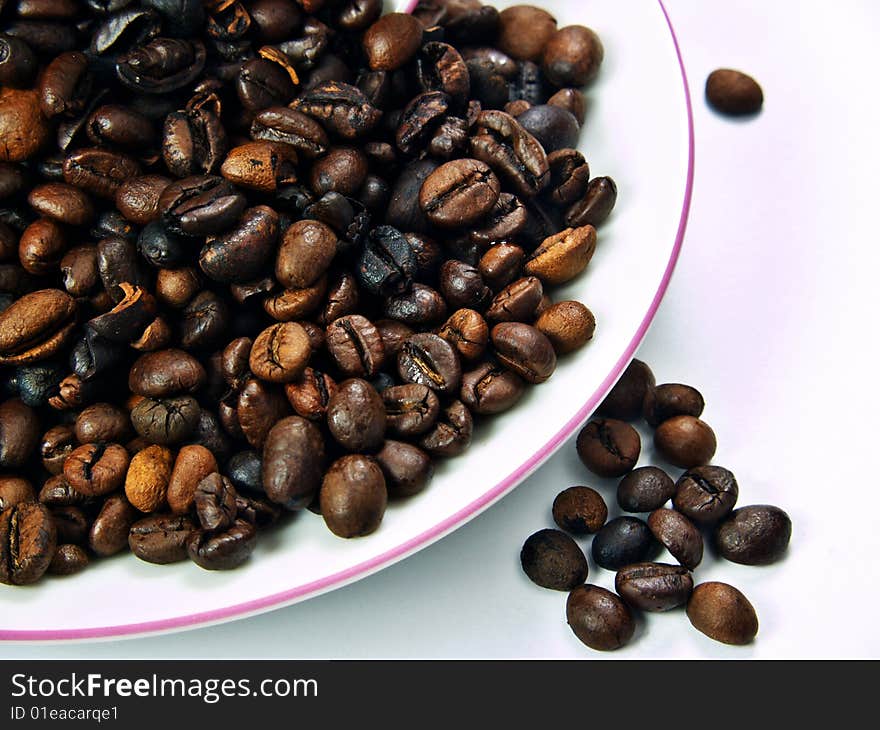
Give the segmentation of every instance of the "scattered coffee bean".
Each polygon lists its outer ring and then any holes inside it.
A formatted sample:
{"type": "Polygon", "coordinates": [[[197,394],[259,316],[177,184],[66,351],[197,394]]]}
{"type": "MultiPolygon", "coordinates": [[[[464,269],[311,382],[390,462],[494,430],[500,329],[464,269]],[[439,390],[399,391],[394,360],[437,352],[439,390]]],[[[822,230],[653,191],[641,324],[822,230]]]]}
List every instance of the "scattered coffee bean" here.
{"type": "Polygon", "coordinates": [[[738,498],[739,491],[737,482],[732,472],[720,466],[701,466],[689,470],[682,475],[676,483],[676,490],[673,500],[674,508],[699,525],[710,525],[719,521],[731,512],[738,498]]]}
{"type": "Polygon", "coordinates": [[[555,590],[570,591],[585,582],[588,575],[588,562],[582,551],[572,538],[559,530],[545,529],[535,533],[528,538],[523,546],[520,557],[522,567],[527,576],[537,585],[555,590]]]}
{"type": "Polygon", "coordinates": [[[722,557],[733,562],[748,565],[767,565],[778,561],[787,550],[791,535],[792,527],[790,518],[782,509],[768,505],[755,505],[736,509],[716,527],[714,537],[717,550],[722,557]]]}
{"type": "Polygon", "coordinates": [[[675,417],[685,415],[697,418],[702,414],[705,403],[701,393],[691,386],[678,384],[662,384],[653,388],[649,388],[645,395],[643,403],[643,415],[647,423],[655,428],[665,421],[675,417]]]}
{"type": "Polygon", "coordinates": [[[641,519],[625,516],[616,518],[606,523],[595,535],[592,542],[592,556],[597,565],[609,570],[618,570],[624,566],[646,560],[655,546],[651,531],[641,519]]]}
{"type": "Polygon", "coordinates": [[[693,578],[687,568],[659,563],[639,563],[623,567],[615,576],[615,589],[627,604],[636,609],[653,612],[667,611],[685,605],[693,592],[693,578]]]}
{"type": "Polygon", "coordinates": [[[614,593],[596,585],[586,584],[574,589],[568,596],[566,607],[567,622],[578,639],[592,649],[603,651],[609,651],[618,649],[630,642],[635,630],[635,622],[631,611],[620,597],[614,593]]]}
{"type": "Polygon", "coordinates": [[[701,562],[703,555],[703,540],[700,532],[689,519],[682,514],[670,509],[661,508],[656,510],[649,515],[647,522],[649,528],[655,539],[664,546],[679,563],[690,570],[695,569],[701,562]]]}
{"type": "Polygon", "coordinates": [[[647,394],[655,385],[655,377],[649,366],[638,359],[633,359],[618,381],[603,401],[599,408],[599,412],[611,418],[622,420],[633,420],[641,415],[644,401],[647,394]]]}
{"type": "Polygon", "coordinates": [[[717,69],[708,76],[705,88],[706,99],[713,108],[723,114],[731,116],[743,116],[756,114],[761,108],[763,104],[763,92],[759,84],[750,76],[742,72],[731,69],[717,69]]]}
{"type": "Polygon", "coordinates": [[[564,530],[575,535],[582,535],[595,533],[599,531],[605,523],[608,515],[608,509],[601,495],[592,488],[580,486],[573,486],[558,494],[553,503],[552,512],[555,523],[564,530]]]}
{"type": "Polygon", "coordinates": [[[617,500],[620,508],[628,512],[651,512],[662,507],[674,496],[676,489],[675,482],[660,468],[653,466],[643,466],[635,469],[625,476],[618,485],[617,500]]]}
{"type": "Polygon", "coordinates": [[[745,596],[735,587],[719,582],[705,582],[695,587],[687,605],[687,615],[692,625],[699,631],[715,641],[733,645],[745,645],[751,643],[758,631],[758,619],[754,608],[745,596]]]}
{"type": "Polygon", "coordinates": [[[625,422],[613,419],[596,419],[587,424],[580,432],[577,439],[577,452],[582,462],[591,472],[603,477],[619,477],[631,471],[637,462],[641,449],[641,442],[638,432],[625,422]]]}
{"type": "Polygon", "coordinates": [[[714,455],[717,444],[714,432],[704,421],[692,416],[676,416],[658,425],[654,435],[654,445],[665,459],[676,466],[687,469],[707,464],[714,455]]]}

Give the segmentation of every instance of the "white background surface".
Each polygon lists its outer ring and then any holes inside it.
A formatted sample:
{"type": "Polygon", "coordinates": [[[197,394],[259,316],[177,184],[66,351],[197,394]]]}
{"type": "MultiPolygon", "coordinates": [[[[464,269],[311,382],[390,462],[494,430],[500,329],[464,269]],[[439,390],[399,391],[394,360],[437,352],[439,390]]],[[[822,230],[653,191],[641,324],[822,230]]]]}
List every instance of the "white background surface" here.
{"type": "MultiPolygon", "coordinates": [[[[875,346],[880,264],[877,235],[880,105],[876,88],[880,7],[869,1],[840,3],[831,12],[826,3],[668,0],[667,6],[681,44],[694,98],[696,131],[696,185],[684,251],[669,292],[638,356],[652,364],[659,382],[689,382],[700,388],[708,401],[704,416],[720,438],[715,462],[733,469],[741,485],[740,505],[769,502],[785,507],[795,523],[791,551],[785,562],[766,568],[746,568],[707,558],[697,572],[698,580],[725,580],[742,588],[758,610],[762,630],[753,646],[734,649],[713,643],[692,629],[682,611],[641,620],[636,641],[615,657],[757,657],[880,656],[878,548],[876,454],[878,396],[875,346]],[[761,80],[766,98],[764,113],[750,122],[730,122],[707,111],[701,91],[706,74],[717,66],[741,67],[761,80]]],[[[564,622],[565,595],[533,587],[519,570],[518,553],[525,536],[552,523],[549,511],[554,495],[578,482],[600,488],[614,510],[614,483],[595,479],[580,466],[571,443],[526,482],[489,511],[432,547],[363,581],[299,605],[222,626],[138,640],[46,646],[2,645],[2,657],[606,657],[579,644],[564,622]]],[[[593,566],[590,581],[611,587],[614,576],[593,566]]],[[[641,464],[653,454],[648,439],[641,464]]]]}

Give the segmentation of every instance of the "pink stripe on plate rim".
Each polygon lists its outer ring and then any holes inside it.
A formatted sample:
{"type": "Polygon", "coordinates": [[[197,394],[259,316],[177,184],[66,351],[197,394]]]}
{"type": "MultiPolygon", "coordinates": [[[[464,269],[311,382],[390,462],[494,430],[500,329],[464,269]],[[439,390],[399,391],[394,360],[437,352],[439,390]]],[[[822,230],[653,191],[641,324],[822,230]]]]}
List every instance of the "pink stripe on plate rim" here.
{"type": "MultiPolygon", "coordinates": [[[[687,76],[678,40],[670,18],[662,0],[657,0],[670,31],[681,73],[684,88],[688,123],[688,171],[679,224],[673,251],[649,309],[629,344],[599,388],[566,424],[546,443],[507,477],[477,499],[438,524],[384,553],[347,569],[289,590],[227,607],[166,619],[103,627],[60,630],[0,630],[0,641],[62,641],[136,636],[157,632],[164,632],[213,624],[236,618],[241,618],[288,605],[306,597],[312,597],[368,576],[434,542],[486,509],[516,486],[549,458],[568,437],[590,416],[630,362],[654,318],[668,286],[683,244],[692,196],[694,176],[694,128],[693,111],[687,76]]],[[[409,5],[408,12],[413,11],[416,1],[409,5]]]]}

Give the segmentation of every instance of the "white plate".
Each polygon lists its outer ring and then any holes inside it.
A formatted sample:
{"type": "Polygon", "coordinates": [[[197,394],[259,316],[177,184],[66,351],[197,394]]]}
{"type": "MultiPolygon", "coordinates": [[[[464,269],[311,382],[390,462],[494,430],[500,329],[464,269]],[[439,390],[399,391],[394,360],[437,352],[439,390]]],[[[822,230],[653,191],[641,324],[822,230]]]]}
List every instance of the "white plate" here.
{"type": "Polygon", "coordinates": [[[650,323],[668,283],[681,244],[689,206],[693,167],[692,123],[684,73],[671,27],[658,0],[598,1],[586,3],[544,2],[562,25],[580,23],[596,29],[607,51],[599,80],[589,89],[589,114],[580,145],[595,175],[610,174],[620,186],[618,208],[600,231],[598,249],[586,273],[553,297],[580,299],[597,315],[596,338],[580,352],[562,359],[552,380],[531,390],[515,411],[480,425],[472,447],[464,455],[440,466],[430,487],[422,495],[390,505],[379,531],[366,539],[342,540],[333,536],[316,515],[305,511],[281,529],[263,535],[253,559],[243,568],[226,573],[205,572],[188,563],[157,567],[126,556],[100,561],[74,578],[47,578],[32,587],[2,587],[1,640],[61,640],[138,635],[220,622],[291,604],[364,577],[423,548],[481,512],[524,479],[588,417],[628,363],[650,323]]]}

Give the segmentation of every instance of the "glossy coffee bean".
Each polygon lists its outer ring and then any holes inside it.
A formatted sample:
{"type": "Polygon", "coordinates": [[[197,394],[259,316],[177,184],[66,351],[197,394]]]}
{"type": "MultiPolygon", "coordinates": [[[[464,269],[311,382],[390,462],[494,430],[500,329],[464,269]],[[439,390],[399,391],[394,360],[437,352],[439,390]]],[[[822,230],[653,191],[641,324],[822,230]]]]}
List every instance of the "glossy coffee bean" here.
{"type": "Polygon", "coordinates": [[[202,107],[183,111],[173,112],[165,117],[162,133],[162,156],[168,170],[176,177],[182,178],[194,175],[216,173],[228,149],[227,134],[218,116],[209,109],[202,107]]]}
{"type": "Polygon", "coordinates": [[[199,349],[206,349],[212,347],[218,343],[226,332],[229,322],[229,309],[225,301],[212,292],[208,291],[201,291],[183,309],[180,324],[180,343],[186,350],[199,349]]]}
{"type": "Polygon", "coordinates": [[[286,230],[276,259],[275,272],[276,279],[284,286],[290,288],[303,288],[313,285],[327,270],[337,251],[337,236],[327,225],[313,220],[303,220],[295,223],[286,230]]]}
{"type": "Polygon", "coordinates": [[[81,508],[76,506],[59,506],[49,509],[56,529],[58,544],[85,544],[88,536],[90,521],[81,508]]]}
{"type": "Polygon", "coordinates": [[[538,316],[534,326],[548,338],[558,355],[567,354],[581,348],[592,339],[596,326],[595,317],[587,307],[576,301],[563,301],[551,305],[538,316]]]}
{"type": "Polygon", "coordinates": [[[0,404],[0,467],[5,469],[23,466],[34,452],[38,445],[40,424],[39,418],[36,411],[23,403],[20,399],[11,399],[0,404]]]}
{"type": "Polygon", "coordinates": [[[323,419],[331,398],[338,388],[335,380],[324,372],[307,366],[299,379],[285,385],[285,393],[290,404],[296,413],[303,418],[314,421],[323,419]]]}
{"type": "Polygon", "coordinates": [[[59,269],[61,273],[64,287],[68,294],[74,297],[83,297],[95,292],[97,286],[100,282],[97,261],[97,247],[89,245],[75,247],[67,251],[59,263],[59,269]]]}
{"type": "Polygon", "coordinates": [[[419,204],[430,222],[442,228],[450,228],[466,226],[474,223],[491,211],[500,194],[500,184],[497,177],[485,163],[478,160],[464,158],[446,163],[430,174],[423,184],[419,193],[419,204]]]}
{"type": "Polygon", "coordinates": [[[630,426],[624,422],[611,419],[596,419],[587,424],[581,431],[577,440],[577,452],[583,464],[592,472],[603,477],[621,477],[632,469],[638,460],[641,448],[641,442],[638,433],[630,426]]]}
{"type": "Polygon", "coordinates": [[[273,193],[281,186],[296,182],[296,156],[293,150],[281,144],[262,141],[254,141],[235,147],[229,151],[220,168],[220,173],[227,180],[240,186],[264,193],[273,193]]]}
{"type": "Polygon", "coordinates": [[[47,570],[47,573],[58,576],[63,576],[72,575],[80,572],[88,566],[89,562],[89,558],[86,552],[82,547],[72,544],[61,544],[56,547],[55,552],[47,570]]]}
{"type": "Polygon", "coordinates": [[[51,514],[46,506],[37,502],[26,502],[8,508],[0,514],[0,583],[15,585],[24,585],[36,582],[47,570],[55,552],[56,544],[56,530],[51,514]]]}
{"type": "Polygon", "coordinates": [[[492,291],[485,284],[477,268],[463,262],[452,259],[445,262],[440,269],[439,276],[440,290],[450,308],[458,309],[467,307],[480,310],[486,305],[492,296],[492,291]]]}
{"type": "Polygon", "coordinates": [[[618,381],[605,398],[599,408],[599,412],[608,417],[620,420],[633,420],[641,414],[642,405],[649,390],[655,386],[655,377],[649,366],[645,363],[637,359],[633,359],[618,381]]]}
{"type": "Polygon", "coordinates": [[[699,525],[708,525],[716,523],[729,514],[736,503],[738,496],[738,484],[732,472],[720,466],[700,466],[687,471],[676,481],[676,490],[673,500],[674,508],[699,525]]]}
{"type": "Polygon", "coordinates": [[[558,106],[541,104],[531,107],[516,117],[518,123],[538,141],[547,153],[576,146],[580,132],[580,126],[572,113],[558,106]]]}
{"type": "Polygon", "coordinates": [[[662,384],[648,390],[645,396],[643,404],[643,415],[648,424],[654,428],[658,427],[661,423],[674,417],[684,415],[698,417],[702,414],[705,403],[702,395],[693,387],[680,384],[662,384]]]}
{"type": "Polygon", "coordinates": [[[647,524],[656,540],[665,547],[680,564],[691,570],[695,569],[702,560],[703,552],[703,540],[700,532],[689,519],[677,511],[661,508],[651,513],[648,518],[647,524]]]}
{"type": "Polygon", "coordinates": [[[324,476],[320,492],[320,507],[323,518],[329,529],[340,537],[349,538],[367,535],[378,529],[385,511],[388,496],[384,476],[378,463],[369,457],[355,454],[345,456],[334,462],[324,476]]]}
{"type": "Polygon", "coordinates": [[[88,224],[94,216],[94,207],[90,199],[83,191],[64,183],[47,183],[33,188],[28,195],[28,203],[41,215],[58,222],[74,226],[79,226],[88,224]]]}
{"type": "Polygon", "coordinates": [[[173,514],[184,514],[189,512],[193,504],[197,487],[204,478],[218,470],[217,460],[212,452],[202,445],[191,444],[182,447],[177,454],[168,481],[166,495],[166,501],[173,514]]]}
{"type": "Polygon", "coordinates": [[[67,240],[65,232],[62,226],[52,220],[46,218],[36,220],[25,229],[19,241],[19,258],[21,265],[28,273],[40,276],[49,274],[57,271],[60,261],[67,249],[67,240]]]}
{"type": "Polygon", "coordinates": [[[579,25],[571,25],[560,29],[550,36],[543,50],[542,59],[542,67],[549,81],[559,87],[580,87],[592,81],[597,75],[604,58],[604,48],[599,38],[592,29],[579,25]]]}
{"type": "Polygon", "coordinates": [[[229,479],[218,473],[214,472],[203,479],[197,486],[194,496],[194,505],[199,522],[203,530],[214,531],[226,529],[232,524],[236,517],[237,511],[236,501],[237,495],[234,487],[229,479]]]}
{"type": "Polygon", "coordinates": [[[540,280],[532,275],[515,280],[499,291],[486,311],[486,316],[490,321],[515,322],[529,321],[533,319],[543,296],[543,287],[540,280]]]}
{"type": "Polygon", "coordinates": [[[33,90],[21,90],[3,87],[0,91],[0,161],[9,162],[16,162],[28,159],[44,146],[50,134],[50,124],[41,112],[38,92],[33,90]]]}
{"type": "Polygon", "coordinates": [[[531,384],[544,383],[554,372],[556,365],[556,357],[552,344],[542,333],[532,326],[517,322],[503,322],[494,326],[491,331],[491,339],[499,362],[531,384]]]}
{"type": "Polygon", "coordinates": [[[188,515],[152,515],[139,520],[132,525],[128,537],[128,544],[133,554],[140,559],[155,564],[168,564],[182,561],[187,558],[186,542],[190,534],[195,530],[196,525],[188,515]]]}
{"type": "Polygon", "coordinates": [[[705,582],[695,587],[687,605],[687,615],[692,625],[699,631],[715,641],[732,645],[746,645],[753,641],[758,631],[758,620],[754,607],[739,590],[727,584],[718,582],[705,582]]]}
{"type": "Polygon", "coordinates": [[[225,283],[246,283],[258,276],[274,251],[279,233],[279,218],[274,210],[266,206],[257,206],[247,210],[234,228],[207,242],[200,252],[199,265],[202,271],[212,280],[225,283]]]}
{"type": "Polygon", "coordinates": [[[760,110],[763,104],[763,92],[759,84],[750,76],[740,71],[729,69],[717,69],[708,76],[705,87],[705,96],[710,105],[720,113],[730,116],[743,116],[755,114],[760,110]]]}
{"type": "Polygon", "coordinates": [[[363,37],[363,48],[371,70],[391,71],[401,68],[415,55],[421,45],[423,32],[421,24],[409,14],[397,13],[389,13],[378,20],[369,27],[363,37]]]}
{"type": "Polygon", "coordinates": [[[290,509],[301,509],[310,503],[319,489],[325,462],[325,445],[321,433],[315,425],[300,416],[292,416],[276,422],[268,433],[262,453],[260,480],[262,488],[269,499],[290,509]]]}
{"type": "Polygon", "coordinates": [[[499,35],[497,41],[500,50],[518,60],[539,60],[548,42],[558,29],[555,18],[545,10],[531,5],[517,5],[501,11],[499,18],[499,35]]]}
{"type": "Polygon", "coordinates": [[[89,548],[100,556],[109,556],[124,550],[128,545],[128,537],[131,526],[138,519],[139,513],[122,495],[111,495],[105,501],[98,515],[92,524],[89,535],[89,548]]]}
{"type": "Polygon", "coordinates": [[[531,581],[540,586],[556,590],[569,591],[584,583],[588,575],[588,565],[585,555],[571,537],[557,530],[545,529],[532,534],[524,543],[520,556],[522,568],[531,581]]]}
{"type": "Polygon", "coordinates": [[[693,578],[687,568],[659,563],[638,563],[622,568],[615,577],[615,589],[625,602],[635,609],[652,612],[666,611],[685,605],[693,592],[693,578]]]}
{"type": "Polygon", "coordinates": [[[186,539],[187,553],[190,559],[200,567],[207,570],[224,570],[237,568],[250,557],[256,545],[257,531],[251,524],[238,518],[228,529],[220,532],[210,532],[200,529],[193,530],[186,539]]]}
{"type": "Polygon", "coordinates": [[[430,456],[423,450],[409,443],[391,440],[386,440],[381,450],[377,453],[376,458],[384,474],[389,497],[395,498],[412,496],[424,490],[428,484],[433,474],[433,466],[430,456]]]}
{"type": "Polygon", "coordinates": [[[647,558],[655,546],[652,534],[645,522],[633,517],[618,517],[608,522],[596,533],[592,543],[592,556],[598,566],[611,570],[617,570],[632,563],[642,562],[647,558]]]}
{"type": "Polygon", "coordinates": [[[16,365],[44,360],[58,353],[72,333],[77,305],[69,295],[57,289],[44,289],[24,295],[0,313],[0,364],[16,365]]]}
{"type": "Polygon", "coordinates": [[[341,383],[338,390],[330,400],[327,411],[327,424],[331,433],[338,443],[351,451],[374,451],[381,447],[386,427],[386,413],[382,398],[371,384],[361,379],[351,379],[341,383]]]}
{"type": "Polygon", "coordinates": [[[37,71],[38,65],[35,55],[27,43],[18,38],[6,36],[0,36],[0,84],[11,87],[26,88],[30,86],[37,71]]]}
{"type": "Polygon", "coordinates": [[[311,88],[294,100],[290,107],[318,120],[327,131],[346,139],[355,139],[367,134],[375,127],[382,115],[381,111],[375,108],[359,89],[346,83],[337,81],[325,81],[311,88]]]}
{"type": "Polygon", "coordinates": [[[270,430],[278,421],[290,414],[290,406],[278,386],[252,378],[244,384],[239,392],[235,412],[241,433],[253,448],[261,449],[270,430]]]}
{"type": "Polygon", "coordinates": [[[371,231],[358,262],[356,271],[358,282],[364,289],[376,295],[389,296],[406,294],[410,290],[412,279],[418,269],[418,262],[416,254],[403,234],[391,226],[379,226],[371,231]]]}
{"type": "Polygon", "coordinates": [[[696,417],[683,415],[674,417],[661,423],[657,428],[654,435],[654,444],[661,455],[672,464],[686,469],[707,464],[714,456],[717,444],[715,434],[707,424],[696,417]]]}
{"type": "Polygon", "coordinates": [[[127,451],[117,443],[84,444],[73,451],[64,462],[63,474],[66,482],[75,490],[84,496],[99,496],[113,491],[123,484],[129,464],[129,457],[127,451]]]}
{"type": "Polygon", "coordinates": [[[386,354],[382,336],[377,328],[367,319],[358,313],[334,320],[327,328],[327,348],[340,369],[346,375],[360,377],[372,377],[385,365],[386,354]]]}
{"type": "Polygon", "coordinates": [[[552,513],[555,523],[562,529],[572,534],[579,535],[591,534],[599,531],[606,522],[608,514],[608,509],[601,495],[592,488],[581,486],[573,486],[559,493],[553,502],[552,513]]]}
{"type": "Polygon", "coordinates": [[[460,399],[474,413],[482,415],[498,414],[510,409],[519,401],[525,391],[525,382],[516,374],[491,363],[484,363],[473,370],[465,373],[462,378],[460,399]]]}
{"type": "Polygon", "coordinates": [[[162,214],[162,221],[171,232],[194,236],[200,236],[220,233],[232,226],[244,211],[247,201],[227,180],[217,176],[204,175],[185,178],[171,183],[162,193],[159,199],[159,209],[162,214]]]}
{"type": "Polygon", "coordinates": [[[617,493],[617,501],[622,510],[629,512],[651,512],[662,507],[674,496],[676,489],[675,483],[667,473],[655,466],[644,466],[633,470],[623,477],[618,486],[617,493]]]}
{"type": "Polygon", "coordinates": [[[398,373],[405,382],[423,385],[441,394],[456,393],[461,381],[461,367],[457,352],[447,341],[437,335],[429,333],[421,333],[408,338],[403,344],[397,358],[398,373]]]}
{"type": "Polygon", "coordinates": [[[36,501],[36,495],[33,487],[30,482],[22,478],[11,476],[2,476],[0,479],[0,512],[21,503],[36,501]]]}
{"type": "Polygon", "coordinates": [[[302,326],[294,322],[277,323],[262,331],[256,338],[250,351],[249,362],[251,372],[260,379],[275,383],[285,383],[295,381],[303,372],[311,355],[311,346],[308,335],[302,326]]]}
{"type": "Polygon", "coordinates": [[[431,287],[422,284],[414,283],[407,293],[389,297],[385,300],[383,311],[385,317],[399,321],[415,328],[426,328],[443,320],[447,315],[448,309],[442,295],[431,287]]]}
{"type": "Polygon", "coordinates": [[[301,112],[285,107],[270,107],[259,111],[251,125],[251,137],[256,140],[284,143],[294,148],[298,154],[308,158],[314,158],[323,154],[329,145],[327,134],[318,122],[301,112]]]}
{"type": "Polygon", "coordinates": [[[755,505],[736,509],[715,528],[714,540],[717,551],[724,558],[733,562],[748,565],[766,565],[776,562],[784,556],[791,537],[792,527],[790,518],[782,509],[768,505],[755,505]]]}
{"type": "Polygon", "coordinates": [[[437,334],[452,345],[464,360],[475,360],[482,356],[486,349],[489,338],[489,328],[483,316],[473,309],[459,309],[451,315],[441,327],[437,330],[437,334]]]}
{"type": "Polygon", "coordinates": [[[442,410],[435,425],[419,440],[419,446],[434,456],[452,457],[463,453],[470,445],[473,434],[473,418],[468,408],[460,401],[456,400],[442,410]]]}
{"type": "Polygon", "coordinates": [[[440,402],[433,390],[426,385],[414,383],[392,386],[384,390],[381,395],[385,408],[388,427],[403,437],[417,436],[426,432],[433,426],[437,419],[440,411],[440,402]]]}
{"type": "Polygon", "coordinates": [[[145,225],[157,220],[160,214],[159,203],[162,194],[171,182],[169,178],[159,175],[143,175],[124,180],[117,190],[114,200],[118,210],[127,220],[140,225],[145,225]]]}
{"type": "Polygon", "coordinates": [[[155,398],[162,398],[181,393],[194,393],[206,383],[207,374],[201,363],[187,352],[176,349],[167,349],[146,354],[137,359],[129,372],[128,385],[132,393],[155,398]]]}
{"type": "Polygon", "coordinates": [[[124,181],[140,174],[140,166],[134,159],[122,154],[99,148],[84,148],[71,153],[66,157],[63,167],[64,182],[100,197],[113,200],[118,189],[124,181]]]}
{"type": "Polygon", "coordinates": [[[612,178],[604,176],[594,178],[589,182],[586,192],[582,198],[571,205],[565,213],[564,220],[567,225],[577,227],[590,225],[597,227],[608,218],[616,203],[618,193],[617,186],[612,178]]]}
{"type": "Polygon", "coordinates": [[[548,198],[555,206],[566,206],[572,204],[584,196],[588,188],[590,171],[589,165],[579,151],[569,148],[564,148],[553,152],[548,155],[548,162],[550,169],[550,181],[548,185],[548,198]]]}
{"type": "Polygon", "coordinates": [[[511,186],[514,192],[523,199],[531,198],[541,192],[550,181],[550,169],[546,153],[540,142],[515,119],[506,113],[494,110],[480,112],[477,122],[481,131],[471,141],[471,152],[474,157],[488,165],[511,186]]]}
{"type": "Polygon", "coordinates": [[[94,442],[126,442],[132,433],[127,411],[108,403],[97,403],[84,408],[77,416],[75,423],[75,431],[76,439],[82,444],[94,442]]]}
{"type": "Polygon", "coordinates": [[[516,245],[502,242],[491,246],[481,258],[479,262],[478,268],[485,282],[494,289],[498,290],[505,286],[518,277],[525,257],[525,253],[522,248],[516,245]]]}
{"type": "Polygon", "coordinates": [[[621,598],[614,593],[596,585],[588,584],[578,587],[569,594],[566,606],[567,622],[578,639],[592,649],[603,651],[609,651],[618,649],[630,642],[635,630],[635,621],[630,610],[621,598]]]}

